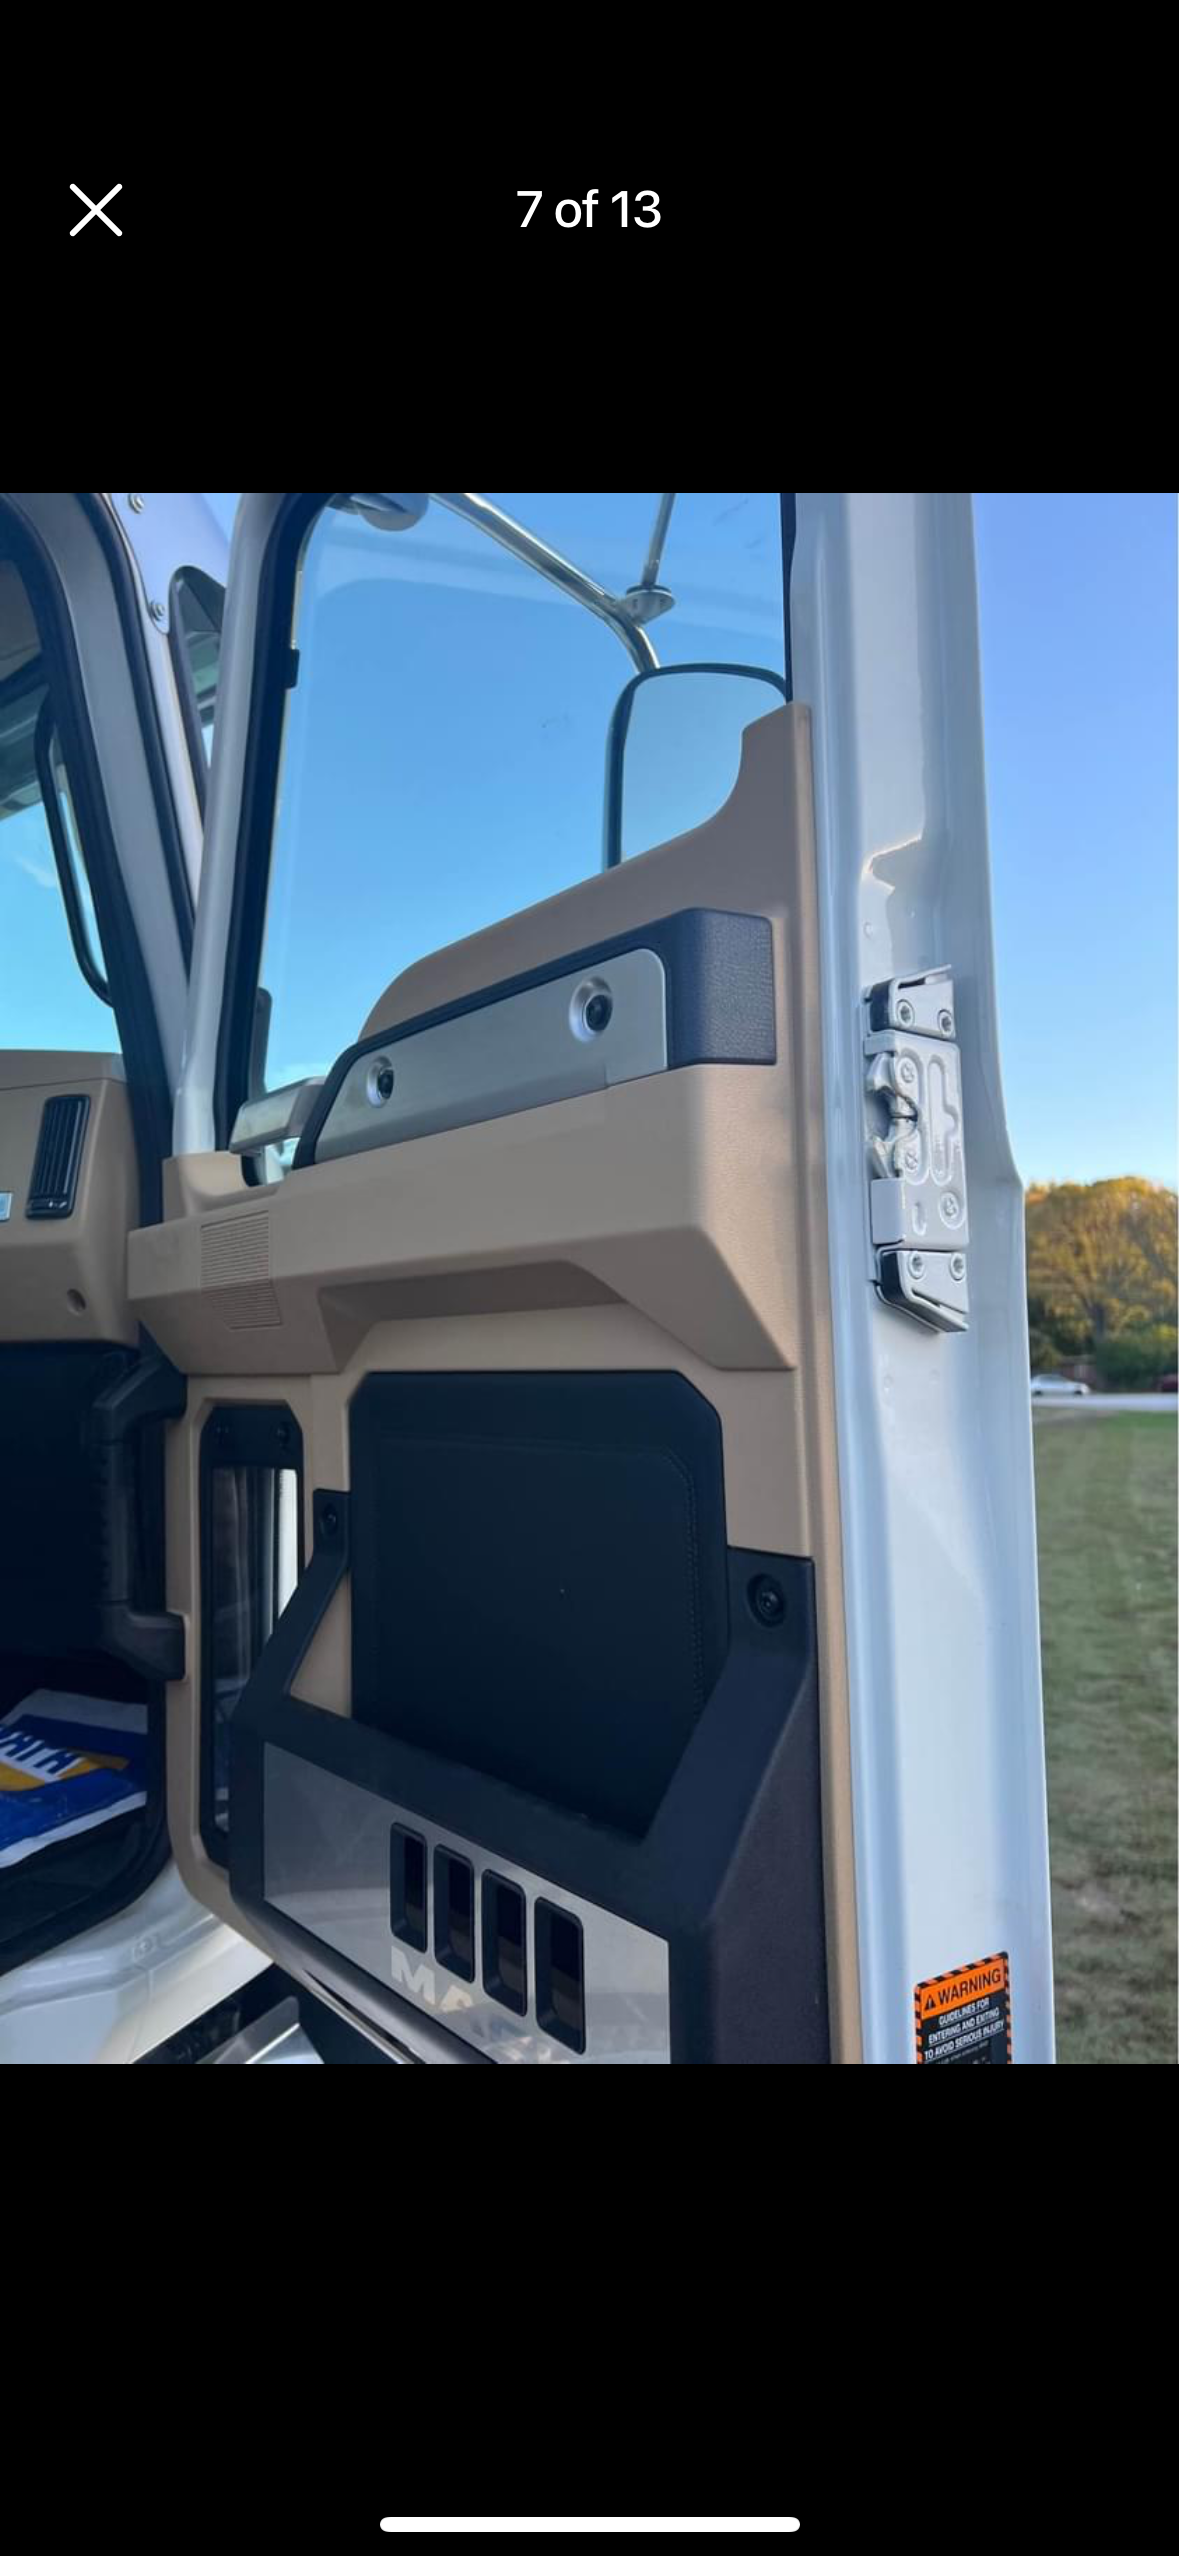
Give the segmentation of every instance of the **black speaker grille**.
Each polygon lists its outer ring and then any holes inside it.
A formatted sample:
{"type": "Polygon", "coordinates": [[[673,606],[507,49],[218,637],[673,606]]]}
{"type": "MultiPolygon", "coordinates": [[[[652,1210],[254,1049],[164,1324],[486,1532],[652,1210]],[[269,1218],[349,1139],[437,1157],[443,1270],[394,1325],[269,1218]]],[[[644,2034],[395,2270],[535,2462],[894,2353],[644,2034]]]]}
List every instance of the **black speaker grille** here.
{"type": "Polygon", "coordinates": [[[73,1210],[90,1104],[87,1095],[55,1097],[45,1102],[25,1214],[30,1219],[67,1218],[73,1210]]]}

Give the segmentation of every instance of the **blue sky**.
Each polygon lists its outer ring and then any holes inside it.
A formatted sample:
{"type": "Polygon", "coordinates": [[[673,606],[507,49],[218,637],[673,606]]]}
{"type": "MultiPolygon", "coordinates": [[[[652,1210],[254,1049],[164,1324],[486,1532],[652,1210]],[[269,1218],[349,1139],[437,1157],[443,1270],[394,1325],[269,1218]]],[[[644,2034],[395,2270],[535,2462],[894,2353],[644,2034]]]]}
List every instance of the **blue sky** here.
{"type": "Polygon", "coordinates": [[[975,497],[1000,1040],[1007,1111],[1015,1159],[1025,1180],[1092,1179],[1133,1172],[1174,1184],[1176,1177],[1176,502],[1173,494],[1001,494],[975,497]]]}

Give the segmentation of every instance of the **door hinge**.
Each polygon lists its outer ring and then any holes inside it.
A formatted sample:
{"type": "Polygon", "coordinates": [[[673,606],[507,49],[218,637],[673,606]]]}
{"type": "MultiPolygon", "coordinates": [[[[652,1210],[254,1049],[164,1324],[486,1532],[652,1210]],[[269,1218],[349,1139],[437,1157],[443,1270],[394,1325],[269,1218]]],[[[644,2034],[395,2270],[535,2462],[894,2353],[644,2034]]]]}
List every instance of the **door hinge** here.
{"type": "Polygon", "coordinates": [[[961,1074],[951,969],[943,967],[874,985],[866,997],[865,1057],[872,1279],[884,1301],[933,1328],[962,1331],[968,1323],[967,1265],[968,1221],[962,1119],[961,1074]]]}

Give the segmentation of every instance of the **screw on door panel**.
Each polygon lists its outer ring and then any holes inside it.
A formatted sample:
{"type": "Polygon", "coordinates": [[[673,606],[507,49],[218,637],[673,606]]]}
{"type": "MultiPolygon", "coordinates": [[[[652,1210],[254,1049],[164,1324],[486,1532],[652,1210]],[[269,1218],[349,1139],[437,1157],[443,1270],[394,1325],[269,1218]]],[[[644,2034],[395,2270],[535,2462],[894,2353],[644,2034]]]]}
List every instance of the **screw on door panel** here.
{"type": "Polygon", "coordinates": [[[590,1040],[602,1034],[612,1017],[614,1007],[612,994],[605,980],[587,980],[575,992],[570,1007],[570,1025],[576,1037],[590,1040]]]}
{"type": "Polygon", "coordinates": [[[390,1098],[395,1086],[395,1071],[388,1059],[381,1056],[370,1066],[366,1079],[366,1095],[371,1105],[380,1106],[390,1098]]]}
{"type": "Polygon", "coordinates": [[[750,1582],[748,1594],[752,1610],[759,1621],[767,1627],[777,1627],[783,1620],[785,1613],[785,1601],[783,1592],[779,1584],[767,1575],[759,1575],[750,1582]]]}

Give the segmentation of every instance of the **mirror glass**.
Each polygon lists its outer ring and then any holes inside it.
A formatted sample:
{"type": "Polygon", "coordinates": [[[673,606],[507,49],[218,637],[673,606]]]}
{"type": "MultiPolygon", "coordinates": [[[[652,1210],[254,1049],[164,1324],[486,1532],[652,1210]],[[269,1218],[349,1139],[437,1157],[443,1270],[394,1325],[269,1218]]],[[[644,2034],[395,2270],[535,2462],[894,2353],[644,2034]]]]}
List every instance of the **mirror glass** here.
{"type": "Polygon", "coordinates": [[[783,679],[764,669],[682,665],[639,676],[623,693],[612,726],[608,761],[605,866],[644,852],[704,823],[726,802],[736,784],[745,732],[752,724],[782,707],[787,695],[783,679]]]}

